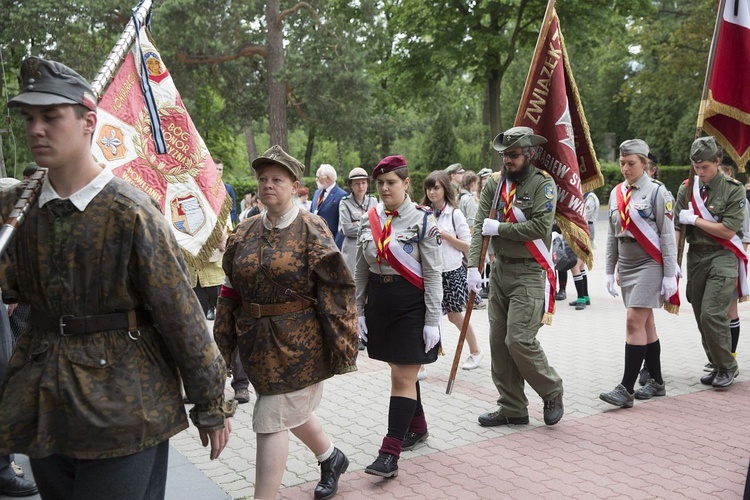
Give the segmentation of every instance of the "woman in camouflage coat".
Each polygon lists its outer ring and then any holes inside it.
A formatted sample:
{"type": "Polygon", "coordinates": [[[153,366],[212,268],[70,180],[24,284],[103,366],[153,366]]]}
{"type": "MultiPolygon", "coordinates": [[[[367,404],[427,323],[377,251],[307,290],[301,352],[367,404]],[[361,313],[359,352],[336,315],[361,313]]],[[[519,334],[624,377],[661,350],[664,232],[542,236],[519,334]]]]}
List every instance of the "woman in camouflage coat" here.
{"type": "Polygon", "coordinates": [[[229,239],[223,265],[227,278],[218,302],[214,335],[226,362],[238,346],[241,361],[257,394],[253,417],[253,429],[257,436],[255,498],[275,498],[283,476],[288,452],[288,429],[315,454],[321,466],[321,479],[315,490],[315,499],[330,498],[336,493],[339,475],[347,469],[348,459],[340,450],[334,447],[314,412],[321,400],[324,380],[334,375],[356,370],[357,343],[353,279],[324,220],[295,206],[294,198],[304,166],[275,145],[251,164],[258,174],[259,196],[266,208],[264,212],[242,222],[229,239]]]}

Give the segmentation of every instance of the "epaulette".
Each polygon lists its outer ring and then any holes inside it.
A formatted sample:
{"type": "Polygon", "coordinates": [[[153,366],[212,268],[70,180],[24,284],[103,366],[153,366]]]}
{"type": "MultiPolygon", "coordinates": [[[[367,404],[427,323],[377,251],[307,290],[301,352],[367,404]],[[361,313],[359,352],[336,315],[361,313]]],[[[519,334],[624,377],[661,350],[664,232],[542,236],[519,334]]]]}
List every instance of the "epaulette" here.
{"type": "Polygon", "coordinates": [[[491,174],[491,178],[496,182],[499,182],[501,178],[502,174],[501,172],[495,172],[491,174]]]}
{"type": "Polygon", "coordinates": [[[341,201],[345,200],[349,198],[350,198],[351,195],[349,194],[346,195],[341,198],[341,201]]]}
{"type": "Polygon", "coordinates": [[[420,205],[418,204],[417,203],[416,208],[426,213],[430,214],[433,212],[432,208],[424,205],[420,205]]]}
{"type": "Polygon", "coordinates": [[[731,177],[725,176],[727,182],[729,182],[738,186],[742,186],[742,183],[736,179],[731,177]]]}
{"type": "Polygon", "coordinates": [[[536,170],[544,176],[547,177],[551,177],[551,174],[545,170],[537,168],[536,170]]]}
{"type": "Polygon", "coordinates": [[[657,179],[651,178],[651,181],[656,184],[660,185],[664,185],[665,184],[661,181],[657,179]]]}

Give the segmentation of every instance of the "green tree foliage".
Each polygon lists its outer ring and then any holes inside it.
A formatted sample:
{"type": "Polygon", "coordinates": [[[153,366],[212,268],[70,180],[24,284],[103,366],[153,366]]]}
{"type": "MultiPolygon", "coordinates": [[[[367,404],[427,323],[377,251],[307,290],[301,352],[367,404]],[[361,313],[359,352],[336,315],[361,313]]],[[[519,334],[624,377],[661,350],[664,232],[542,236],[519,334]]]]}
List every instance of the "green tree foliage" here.
{"type": "Polygon", "coordinates": [[[457,140],[454,130],[454,126],[452,118],[449,113],[441,110],[438,114],[431,128],[425,145],[426,149],[423,156],[427,158],[426,166],[428,170],[440,170],[445,168],[451,164],[457,162],[457,140]]]}

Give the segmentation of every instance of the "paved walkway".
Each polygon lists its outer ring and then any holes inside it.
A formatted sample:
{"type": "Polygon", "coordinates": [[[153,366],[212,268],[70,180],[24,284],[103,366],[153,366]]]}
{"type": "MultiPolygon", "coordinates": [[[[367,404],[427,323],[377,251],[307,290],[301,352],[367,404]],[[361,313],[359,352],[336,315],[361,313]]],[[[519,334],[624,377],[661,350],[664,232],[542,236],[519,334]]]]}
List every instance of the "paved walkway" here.
{"type": "MultiPolygon", "coordinates": [[[[712,498],[741,499],[750,452],[750,304],[740,304],[740,316],[744,329],[739,348],[740,377],[732,387],[721,393],[698,383],[706,361],[689,303],[678,316],[656,311],[656,323],[662,344],[662,360],[668,396],[636,403],[633,409],[617,409],[597,399],[600,392],[610,390],[620,381],[623,366],[625,313],[621,300],[606,294],[603,263],[605,224],[599,221],[595,266],[588,276],[592,305],[582,312],[559,302],[552,327],[543,327],[538,336],[552,364],[565,382],[565,416],[560,423],[549,428],[543,424],[541,399],[528,388],[530,425],[492,428],[479,427],[476,420],[478,414],[495,409],[497,393],[490,376],[488,356],[476,371],[460,371],[452,395],[444,394],[458,332],[446,320],[444,344],[447,355],[428,367],[428,378],[422,382],[423,400],[430,432],[428,441],[400,457],[400,476],[389,481],[364,474],[363,469],[373,461],[385,431],[389,391],[389,367],[360,353],[358,372],[327,380],[324,399],[319,412],[327,431],[352,462],[341,480],[337,499],[481,498],[486,499],[712,498]]],[[[172,439],[172,445],[190,461],[182,465],[189,473],[177,476],[174,456],[170,470],[170,499],[199,498],[203,500],[252,498],[255,463],[255,437],[251,428],[252,403],[240,406],[230,443],[219,460],[211,462],[193,427],[172,439]],[[218,488],[195,490],[191,486],[209,480],[218,488]]],[[[320,472],[312,454],[293,437],[280,499],[310,499],[320,472]]],[[[474,311],[472,322],[483,349],[489,352],[487,311],[474,311]]],[[[569,301],[575,296],[572,278],[567,285],[569,301]]]]}

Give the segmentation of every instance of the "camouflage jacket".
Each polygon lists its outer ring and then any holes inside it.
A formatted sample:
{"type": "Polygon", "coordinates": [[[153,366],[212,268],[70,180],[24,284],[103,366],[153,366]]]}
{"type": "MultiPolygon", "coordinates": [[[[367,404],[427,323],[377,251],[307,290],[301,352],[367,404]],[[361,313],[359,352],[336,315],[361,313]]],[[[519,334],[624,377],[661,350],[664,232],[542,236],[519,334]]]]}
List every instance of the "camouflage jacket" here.
{"type": "Polygon", "coordinates": [[[239,349],[240,357],[249,379],[258,394],[268,395],[292,392],[317,383],[334,375],[356,370],[357,345],[356,316],[353,279],[324,219],[300,209],[298,214],[286,228],[269,230],[263,226],[263,214],[242,221],[229,238],[223,263],[225,273],[242,300],[232,308],[218,307],[214,335],[225,360],[229,360],[236,345],[239,349]],[[253,317],[251,304],[275,304],[293,301],[277,288],[260,270],[260,265],[265,266],[270,276],[277,284],[317,301],[317,305],[295,312],[273,316],[253,317]]]}
{"type": "MultiPolygon", "coordinates": [[[[118,178],[111,179],[81,213],[74,207],[65,215],[55,209],[53,202],[32,206],[0,266],[0,284],[5,302],[30,302],[34,314],[50,317],[100,315],[149,306],[158,326],[140,328],[140,337],[133,341],[125,329],[61,337],[59,331],[31,327],[19,337],[0,395],[0,453],[21,452],[37,458],[55,453],[86,459],[122,456],[156,445],[187,427],[178,371],[182,374],[187,395],[197,405],[191,413],[195,424],[207,429],[223,427],[222,401],[226,370],[187,277],[186,267],[176,241],[166,221],[150,198],[118,178]]],[[[0,192],[0,210],[7,215],[21,192],[18,188],[0,192]]]]}

